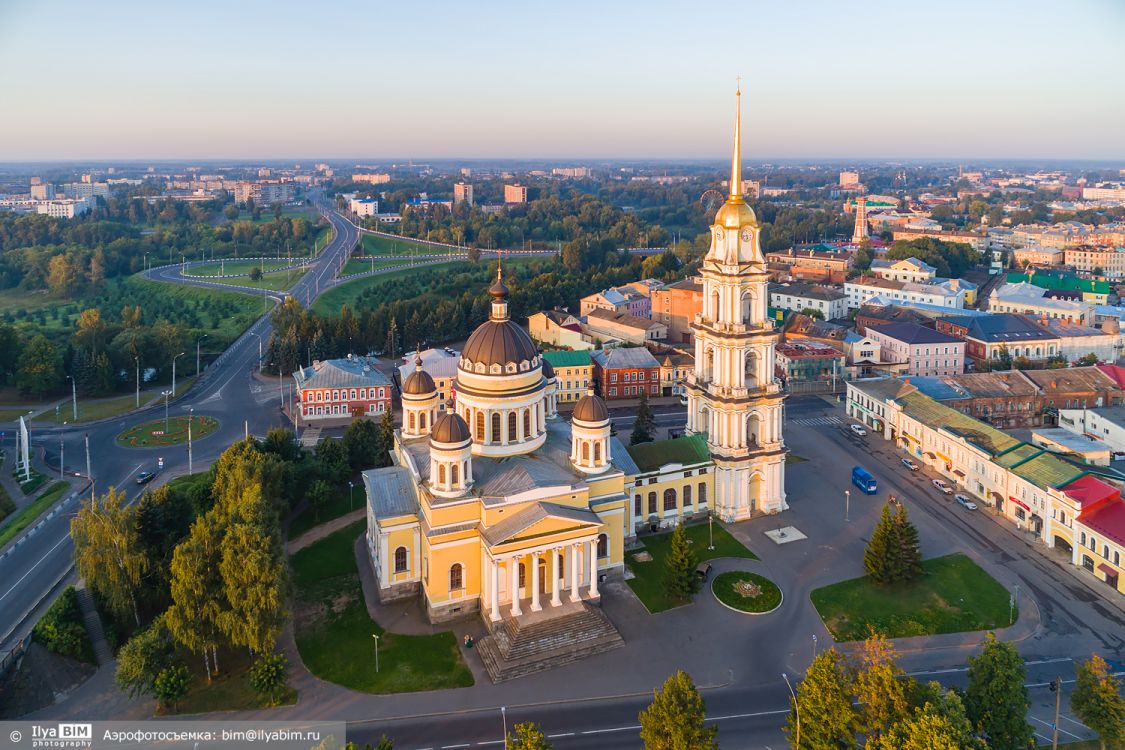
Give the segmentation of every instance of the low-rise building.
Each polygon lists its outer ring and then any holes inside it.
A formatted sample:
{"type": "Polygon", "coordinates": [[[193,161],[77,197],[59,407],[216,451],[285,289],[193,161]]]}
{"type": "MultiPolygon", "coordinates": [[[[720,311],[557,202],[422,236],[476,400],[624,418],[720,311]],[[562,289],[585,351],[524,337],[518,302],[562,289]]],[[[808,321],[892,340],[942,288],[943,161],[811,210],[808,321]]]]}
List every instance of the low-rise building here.
{"type": "Polygon", "coordinates": [[[712,461],[706,441],[700,434],[628,446],[627,449],[638,469],[633,488],[633,530],[653,530],[677,525],[687,518],[707,515],[709,499],[714,496],[712,461]]]}
{"type": "Polygon", "coordinates": [[[360,418],[379,419],[383,413],[391,409],[391,384],[388,378],[364,358],[351,357],[344,359],[314,361],[311,366],[298,369],[293,375],[299,400],[298,415],[303,423],[312,423],[344,419],[349,420],[360,418]]]}
{"type": "Polygon", "coordinates": [[[90,210],[90,201],[86,199],[57,199],[53,200],[44,200],[35,202],[36,213],[56,218],[72,218],[84,214],[90,210]]]}
{"type": "Polygon", "coordinates": [[[936,278],[936,268],[914,257],[905,259],[899,260],[876,259],[871,262],[870,269],[871,273],[880,278],[896,281],[924,283],[936,278]]]}
{"type": "Polygon", "coordinates": [[[1005,280],[1010,284],[1017,284],[1025,282],[1044,289],[1049,293],[1053,292],[1080,293],[1081,301],[1093,305],[1107,305],[1113,289],[1108,281],[1099,279],[1080,278],[1076,276],[1047,272],[1034,272],[1030,273],[1008,273],[1005,280]]]}
{"type": "MultiPolygon", "coordinates": [[[[895,302],[914,302],[948,308],[964,308],[969,287],[963,280],[935,279],[930,283],[904,282],[883,279],[873,276],[864,276],[845,282],[844,291],[848,298],[848,309],[861,307],[870,299],[878,297],[895,302]]],[[[975,285],[971,290],[975,292],[975,285]]]]}
{"type": "Polygon", "coordinates": [[[1033,362],[1042,361],[1059,355],[1061,346],[1060,338],[1028,317],[1009,313],[980,316],[965,316],[959,315],[935,319],[935,327],[938,331],[963,339],[966,343],[965,356],[977,367],[992,367],[1002,364],[1006,357],[1012,359],[1023,357],[1033,362]]]}
{"type": "MultiPolygon", "coordinates": [[[[444,411],[446,407],[454,402],[456,397],[455,388],[455,381],[459,359],[458,354],[444,349],[431,348],[421,351],[422,367],[434,382],[438,392],[438,411],[444,411]]],[[[415,357],[408,357],[398,369],[398,382],[401,387],[415,370],[415,357]]]]}
{"type": "Polygon", "coordinates": [[[1047,267],[1060,266],[1064,261],[1064,251],[1059,248],[1033,245],[1012,250],[1012,258],[1014,265],[1022,267],[1026,266],[1047,267]]]}
{"type": "Polygon", "coordinates": [[[989,248],[989,240],[987,234],[967,231],[952,231],[942,230],[931,225],[922,225],[919,221],[914,229],[909,222],[904,228],[893,231],[893,241],[908,241],[928,237],[947,242],[968,244],[975,250],[982,252],[989,248]]]}
{"type": "Polygon", "coordinates": [[[1125,454],[1125,406],[1101,406],[1058,409],[1058,421],[1060,428],[1066,429],[1076,434],[1096,439],[1104,443],[1116,454],[1125,454]]]}
{"type": "Polygon", "coordinates": [[[965,341],[950,335],[913,323],[893,323],[867,328],[867,337],[880,344],[883,360],[890,362],[908,364],[908,375],[943,376],[961,374],[964,369],[965,341]]]}
{"type": "Polygon", "coordinates": [[[1048,296],[1048,290],[1025,282],[1015,283],[1005,283],[994,289],[989,298],[989,310],[998,313],[1019,313],[1042,318],[1066,319],[1072,322],[1082,323],[1093,322],[1093,310],[1091,305],[1083,302],[1048,296]]]}
{"type": "Polygon", "coordinates": [[[675,396],[686,397],[684,382],[689,373],[693,372],[695,359],[693,354],[673,350],[667,353],[656,355],[660,365],[661,395],[666,397],[675,396]]]}
{"type": "Polygon", "coordinates": [[[1083,245],[1076,247],[1067,247],[1064,252],[1064,263],[1069,266],[1073,266],[1076,270],[1105,276],[1114,279],[1119,279],[1125,276],[1125,248],[1103,247],[1083,245]]]}
{"type": "Polygon", "coordinates": [[[1060,339],[1060,355],[1072,363],[1092,355],[1100,362],[1114,362],[1121,354],[1121,337],[1117,330],[1116,324],[1106,324],[1102,329],[1070,322],[1064,318],[1059,319],[1041,319],[1040,324],[1060,339]]]}
{"type": "Polygon", "coordinates": [[[534,340],[547,345],[564,349],[581,350],[594,349],[593,340],[584,333],[581,320],[564,310],[539,311],[529,316],[529,333],[534,340]]]}
{"type": "Polygon", "coordinates": [[[793,383],[830,382],[843,379],[844,355],[840,350],[830,347],[801,342],[778,344],[775,348],[775,363],[776,373],[786,387],[793,383]]]}
{"type": "Polygon", "coordinates": [[[349,200],[349,209],[359,217],[374,216],[379,213],[379,201],[374,199],[366,198],[353,198],[349,200]]]}
{"type": "Polygon", "coordinates": [[[1032,444],[1056,455],[1068,456],[1089,465],[1104,466],[1110,465],[1113,452],[1108,444],[1060,427],[1058,428],[1039,428],[1033,431],[1031,437],[1032,444]]]}
{"type": "Polygon", "coordinates": [[[702,285],[698,279],[688,278],[656,290],[651,293],[651,319],[664,324],[668,330],[668,341],[687,344],[693,343],[693,333],[691,325],[696,315],[702,313],[702,285]]]}
{"type": "Polygon", "coordinates": [[[665,341],[667,337],[667,327],[661,323],[629,314],[602,309],[594,309],[584,318],[584,331],[586,336],[606,342],[623,342],[640,345],[649,342],[665,341]]]}
{"type": "Polygon", "coordinates": [[[351,175],[351,181],[355,183],[360,183],[376,185],[377,184],[385,184],[391,182],[391,175],[386,173],[355,173],[351,175]]]}
{"type": "Polygon", "coordinates": [[[643,347],[623,347],[618,348],[595,350],[591,355],[594,365],[594,377],[602,399],[614,400],[638,398],[643,391],[651,397],[660,395],[660,364],[649,350],[643,347]]]}
{"type": "Polygon", "coordinates": [[[611,288],[583,297],[580,301],[580,315],[585,316],[598,309],[630,314],[640,317],[649,317],[646,315],[642,316],[639,311],[643,309],[648,300],[647,297],[632,289],[621,287],[611,287],[611,288]]]}
{"type": "Polygon", "coordinates": [[[798,283],[782,285],[771,285],[769,291],[770,299],[769,303],[772,307],[795,312],[802,312],[809,309],[819,312],[824,319],[846,318],[848,311],[848,297],[838,290],[827,287],[798,283]]]}
{"type": "Polygon", "coordinates": [[[593,361],[588,351],[544,351],[543,358],[551,365],[557,381],[556,396],[558,404],[576,403],[587,391],[593,378],[593,361]]]}

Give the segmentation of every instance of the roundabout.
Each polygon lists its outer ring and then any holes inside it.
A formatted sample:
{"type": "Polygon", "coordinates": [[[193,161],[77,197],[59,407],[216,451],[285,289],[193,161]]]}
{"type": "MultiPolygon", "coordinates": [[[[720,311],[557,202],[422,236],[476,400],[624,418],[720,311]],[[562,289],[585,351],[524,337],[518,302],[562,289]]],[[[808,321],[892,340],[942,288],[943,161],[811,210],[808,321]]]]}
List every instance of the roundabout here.
{"type": "Polygon", "coordinates": [[[776,610],[783,602],[783,594],[777,585],[762,575],[746,571],[723,572],[714,578],[711,585],[712,592],[719,603],[731,610],[747,614],[765,614],[776,610]]]}
{"type": "Polygon", "coordinates": [[[155,420],[131,427],[117,436],[116,441],[118,445],[131,448],[153,448],[170,446],[187,443],[189,434],[189,418],[192,441],[197,440],[216,431],[220,423],[213,417],[202,415],[198,417],[176,416],[167,420],[161,419],[155,420]]]}

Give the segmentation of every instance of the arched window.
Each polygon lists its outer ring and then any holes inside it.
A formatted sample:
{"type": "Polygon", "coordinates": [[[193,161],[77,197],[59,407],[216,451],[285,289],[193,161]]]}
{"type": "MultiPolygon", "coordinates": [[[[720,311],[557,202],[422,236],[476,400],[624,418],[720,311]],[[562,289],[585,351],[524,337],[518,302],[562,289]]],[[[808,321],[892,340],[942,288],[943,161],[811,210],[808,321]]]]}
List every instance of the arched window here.
{"type": "Polygon", "coordinates": [[[531,413],[530,409],[525,409],[523,413],[523,434],[521,437],[524,439],[530,438],[532,434],[531,421],[531,413]]]}
{"type": "Polygon", "coordinates": [[[446,481],[446,474],[445,465],[438,463],[438,485],[444,485],[446,481]]]}
{"type": "Polygon", "coordinates": [[[514,411],[508,413],[508,417],[507,421],[508,425],[508,433],[507,437],[509,441],[517,441],[517,413],[514,411]]]}
{"type": "Polygon", "coordinates": [[[425,412],[419,413],[419,429],[423,430],[427,429],[427,417],[425,412]]]}
{"type": "Polygon", "coordinates": [[[408,416],[408,429],[412,431],[415,429],[415,415],[412,411],[408,416]]]}
{"type": "Polygon", "coordinates": [[[450,479],[451,485],[455,487],[459,485],[459,465],[455,463],[450,465],[450,479]]]}
{"type": "Polygon", "coordinates": [[[634,502],[634,516],[641,516],[643,513],[643,500],[642,495],[638,493],[635,495],[634,502]]]}
{"type": "Polygon", "coordinates": [[[407,549],[403,546],[399,546],[394,553],[394,572],[397,573],[406,572],[408,569],[408,564],[407,549]]]}
{"type": "Polygon", "coordinates": [[[608,557],[609,553],[608,548],[608,536],[605,534],[599,534],[597,542],[597,556],[600,558],[608,557]]]}
{"type": "Polygon", "coordinates": [[[455,563],[450,567],[449,578],[449,585],[450,591],[460,591],[463,587],[463,566],[459,563],[455,563]]]}
{"type": "Polygon", "coordinates": [[[683,487],[683,505],[685,509],[690,507],[692,504],[692,488],[690,484],[683,487]]]}
{"type": "Polygon", "coordinates": [[[491,432],[490,443],[501,443],[501,418],[499,412],[493,412],[491,418],[491,432]]]}
{"type": "Polygon", "coordinates": [[[526,586],[526,569],[525,564],[521,562],[518,567],[518,585],[521,589],[526,586]]]}
{"type": "Polygon", "coordinates": [[[720,302],[719,292],[716,289],[711,296],[711,319],[718,322],[720,316],[719,312],[720,302]]]}
{"type": "Polygon", "coordinates": [[[654,491],[648,493],[648,515],[655,515],[657,511],[656,505],[657,503],[657,495],[654,491]]]}
{"type": "Polygon", "coordinates": [[[672,488],[667,488],[663,494],[663,509],[666,511],[672,511],[676,510],[676,491],[672,488]]]}
{"type": "Polygon", "coordinates": [[[581,444],[581,459],[584,463],[589,460],[589,443],[584,441],[581,444]]]}
{"type": "Polygon", "coordinates": [[[706,505],[707,501],[707,486],[703,481],[698,484],[698,504],[701,506],[706,505]]]}
{"type": "Polygon", "coordinates": [[[601,452],[601,442],[595,442],[593,449],[593,457],[595,463],[600,463],[602,459],[601,452]]]}
{"type": "Polygon", "coordinates": [[[483,442],[485,439],[485,417],[483,411],[476,411],[476,440],[483,442]]]}

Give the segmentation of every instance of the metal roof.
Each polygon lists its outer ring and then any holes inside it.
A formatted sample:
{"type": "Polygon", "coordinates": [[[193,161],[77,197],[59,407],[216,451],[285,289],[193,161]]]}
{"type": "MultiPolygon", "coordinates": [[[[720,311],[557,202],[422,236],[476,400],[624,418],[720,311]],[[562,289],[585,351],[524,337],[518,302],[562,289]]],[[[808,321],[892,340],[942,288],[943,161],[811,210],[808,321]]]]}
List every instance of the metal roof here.
{"type": "Polygon", "coordinates": [[[383,373],[372,367],[366,359],[358,357],[347,359],[337,359],[315,362],[312,367],[305,367],[293,373],[298,389],[311,388],[329,388],[387,386],[390,382],[383,373]]]}
{"type": "Polygon", "coordinates": [[[592,351],[591,356],[598,365],[606,369],[628,369],[655,368],[660,365],[653,355],[645,347],[623,347],[592,351]]]}
{"type": "Polygon", "coordinates": [[[633,445],[628,448],[628,452],[642,472],[655,471],[666,465],[673,464],[692,465],[710,462],[710,454],[705,440],[699,435],[691,435],[676,438],[633,445]]]}
{"type": "Polygon", "coordinates": [[[410,472],[405,467],[394,466],[369,470],[362,473],[368,502],[376,519],[415,514],[418,509],[418,503],[410,472]]]}

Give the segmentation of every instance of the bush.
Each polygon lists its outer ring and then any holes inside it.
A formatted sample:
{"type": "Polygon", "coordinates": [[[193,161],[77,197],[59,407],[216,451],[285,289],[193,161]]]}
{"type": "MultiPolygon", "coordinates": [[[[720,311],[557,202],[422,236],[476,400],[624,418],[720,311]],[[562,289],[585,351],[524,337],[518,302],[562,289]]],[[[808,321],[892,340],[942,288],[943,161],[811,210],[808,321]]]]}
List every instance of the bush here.
{"type": "Polygon", "coordinates": [[[92,663],[97,663],[92,646],[84,624],[75,589],[71,586],[67,588],[53,604],[35,626],[33,630],[33,639],[54,653],[92,663]]]}

